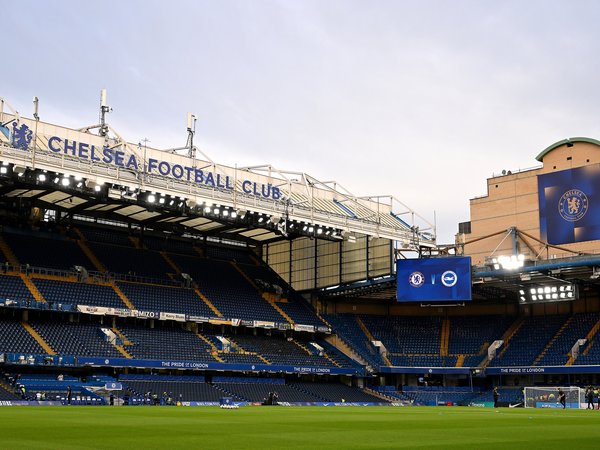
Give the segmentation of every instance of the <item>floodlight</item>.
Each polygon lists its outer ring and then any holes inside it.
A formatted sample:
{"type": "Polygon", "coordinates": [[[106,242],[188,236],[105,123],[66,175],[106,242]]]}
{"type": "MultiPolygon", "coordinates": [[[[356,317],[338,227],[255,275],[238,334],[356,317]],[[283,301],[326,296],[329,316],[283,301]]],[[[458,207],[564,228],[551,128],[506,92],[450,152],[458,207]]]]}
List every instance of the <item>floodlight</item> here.
{"type": "Polygon", "coordinates": [[[19,177],[23,176],[26,170],[26,168],[22,166],[14,166],[13,169],[13,173],[16,173],[19,177]]]}

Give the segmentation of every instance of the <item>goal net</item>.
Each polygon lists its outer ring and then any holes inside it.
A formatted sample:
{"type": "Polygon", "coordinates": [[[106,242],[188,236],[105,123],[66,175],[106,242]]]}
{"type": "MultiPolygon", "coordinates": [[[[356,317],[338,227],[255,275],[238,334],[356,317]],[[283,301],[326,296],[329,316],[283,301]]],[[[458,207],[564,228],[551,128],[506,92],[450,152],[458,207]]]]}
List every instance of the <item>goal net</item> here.
{"type": "Polygon", "coordinates": [[[559,400],[559,389],[563,391],[565,395],[565,407],[574,409],[585,408],[585,397],[583,388],[570,386],[572,387],[525,387],[524,392],[525,408],[561,408],[563,407],[559,400]]]}

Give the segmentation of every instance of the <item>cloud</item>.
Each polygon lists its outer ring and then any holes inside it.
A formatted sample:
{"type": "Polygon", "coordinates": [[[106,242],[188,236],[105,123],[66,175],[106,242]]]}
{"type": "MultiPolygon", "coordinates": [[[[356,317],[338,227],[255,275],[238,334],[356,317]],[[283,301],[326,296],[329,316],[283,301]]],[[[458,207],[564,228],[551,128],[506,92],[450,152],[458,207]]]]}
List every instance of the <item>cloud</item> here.
{"type": "Polygon", "coordinates": [[[392,194],[431,220],[436,210],[440,242],[451,242],[459,221],[468,220],[468,199],[485,193],[487,177],[504,169],[526,168],[537,164],[534,158],[543,148],[567,136],[600,136],[597,77],[600,40],[597,24],[600,6],[588,1],[422,1],[306,1],[144,2],[17,2],[8,9],[4,32],[20,38],[4,49],[0,94],[28,109],[31,96],[40,96],[43,118],[77,128],[97,119],[99,90],[106,86],[114,111],[108,118],[126,139],[136,142],[147,136],[156,147],[177,147],[186,142],[185,119],[188,110],[199,116],[197,142],[220,163],[243,165],[270,163],[277,167],[309,173],[322,180],[335,179],[357,195],[392,194]]]}

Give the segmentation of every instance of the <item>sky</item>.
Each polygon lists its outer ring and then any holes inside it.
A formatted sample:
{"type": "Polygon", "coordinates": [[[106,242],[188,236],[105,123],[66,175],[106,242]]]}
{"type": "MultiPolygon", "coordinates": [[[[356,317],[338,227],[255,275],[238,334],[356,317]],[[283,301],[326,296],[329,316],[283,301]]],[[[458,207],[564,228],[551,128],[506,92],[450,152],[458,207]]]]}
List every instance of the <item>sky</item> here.
{"type": "Polygon", "coordinates": [[[279,169],[303,172],[323,181],[335,180],[356,196],[393,195],[437,226],[438,243],[453,243],[458,223],[469,220],[469,199],[486,194],[486,178],[504,171],[537,167],[536,155],[551,144],[568,137],[582,136],[600,139],[600,2],[579,0],[476,0],[395,0],[191,0],[151,1],[107,0],[65,1],[0,0],[5,40],[0,53],[0,95],[24,116],[32,117],[32,96],[39,96],[41,120],[70,127],[97,124],[100,90],[106,87],[112,112],[107,120],[126,140],[136,143],[147,137],[152,148],[171,148],[186,145],[186,112],[198,115],[195,143],[218,164],[245,166],[270,164],[279,169]]]}

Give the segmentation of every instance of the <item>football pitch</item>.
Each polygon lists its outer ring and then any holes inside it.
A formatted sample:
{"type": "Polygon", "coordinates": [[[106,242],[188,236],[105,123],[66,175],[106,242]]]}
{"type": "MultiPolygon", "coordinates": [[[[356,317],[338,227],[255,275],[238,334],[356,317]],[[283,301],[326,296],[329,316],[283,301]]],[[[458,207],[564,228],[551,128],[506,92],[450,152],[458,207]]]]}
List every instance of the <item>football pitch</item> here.
{"type": "Polygon", "coordinates": [[[441,407],[245,407],[235,410],[223,410],[215,407],[0,407],[0,448],[5,449],[233,449],[396,449],[400,448],[473,449],[591,449],[600,447],[600,411],[575,410],[441,407]]]}

